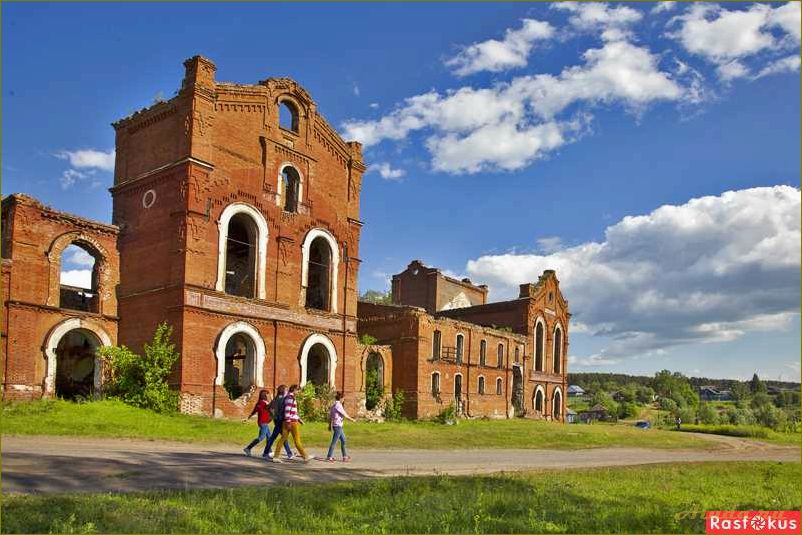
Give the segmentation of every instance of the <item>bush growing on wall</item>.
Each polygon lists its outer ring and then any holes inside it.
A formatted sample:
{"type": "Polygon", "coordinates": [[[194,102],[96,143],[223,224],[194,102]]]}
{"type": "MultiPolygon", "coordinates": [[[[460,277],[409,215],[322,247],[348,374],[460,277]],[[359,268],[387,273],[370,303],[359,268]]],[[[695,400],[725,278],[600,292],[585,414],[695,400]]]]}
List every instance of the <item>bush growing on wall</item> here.
{"type": "Polygon", "coordinates": [[[384,412],[385,420],[390,421],[400,421],[402,417],[403,409],[405,398],[404,392],[401,390],[397,390],[392,397],[388,397],[385,401],[384,406],[384,412]]]}
{"type": "Polygon", "coordinates": [[[98,354],[106,371],[106,380],[104,384],[104,392],[106,396],[118,399],[129,405],[153,410],[157,412],[176,412],[178,407],[178,392],[169,388],[168,377],[179,358],[174,345],[169,341],[173,330],[167,323],[162,323],[157,328],[152,341],[144,346],[144,356],[137,355],[124,346],[117,347],[111,346],[98,349],[98,354]]]}
{"type": "Polygon", "coordinates": [[[334,404],[335,391],[330,385],[326,384],[317,386],[309,381],[296,395],[300,417],[306,421],[327,421],[330,407],[334,404]]]}

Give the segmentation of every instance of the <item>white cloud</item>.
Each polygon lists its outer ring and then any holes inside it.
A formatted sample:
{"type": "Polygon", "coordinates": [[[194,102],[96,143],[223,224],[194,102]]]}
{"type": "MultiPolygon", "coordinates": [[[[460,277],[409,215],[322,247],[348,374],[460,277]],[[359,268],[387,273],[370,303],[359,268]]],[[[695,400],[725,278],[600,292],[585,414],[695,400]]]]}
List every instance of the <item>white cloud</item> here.
{"type": "Polygon", "coordinates": [[[665,205],[646,215],[625,218],[606,229],[605,241],[586,243],[547,254],[509,254],[484,256],[468,262],[465,269],[472,279],[488,283],[495,299],[515,297],[520,283],[537,279],[544,269],[555,269],[575,319],[589,332],[613,339],[602,355],[607,359],[652,355],[676,345],[733,340],[747,332],[785,329],[798,316],[800,293],[800,191],[787,185],[726,192],[720,195],[694,199],[681,206],[665,205]]]}
{"type": "Polygon", "coordinates": [[[374,102],[375,103],[370,103],[369,106],[372,109],[377,109],[379,108],[379,104],[374,102]]]}
{"type": "Polygon", "coordinates": [[[571,364],[575,366],[591,367],[608,366],[614,365],[619,363],[622,359],[612,359],[604,357],[604,349],[600,352],[587,357],[573,356],[569,356],[568,359],[571,364]]]}
{"type": "Polygon", "coordinates": [[[402,169],[395,169],[387,162],[375,164],[370,166],[370,171],[379,173],[382,178],[386,180],[398,180],[402,178],[406,173],[406,171],[402,169]]]}
{"type": "Polygon", "coordinates": [[[457,76],[465,76],[483,71],[498,72],[526,65],[528,57],[535,42],[539,40],[547,40],[554,36],[555,30],[549,23],[531,19],[523,19],[521,28],[516,30],[508,29],[502,41],[493,39],[473,44],[463,48],[457,55],[445,61],[445,65],[453,70],[457,76]]]}
{"type": "Polygon", "coordinates": [[[77,269],[75,270],[69,270],[61,271],[60,276],[60,283],[64,285],[72,286],[87,289],[91,289],[92,287],[91,281],[92,275],[92,270],[85,270],[77,269]]]}
{"type": "Polygon", "coordinates": [[[552,4],[553,8],[570,12],[569,23],[577,30],[587,32],[599,32],[604,40],[621,40],[630,36],[630,26],[641,20],[642,16],[637,10],[624,6],[612,7],[609,3],[589,2],[561,2],[552,4]]]}
{"type": "Polygon", "coordinates": [[[521,76],[489,88],[462,87],[443,94],[433,91],[410,97],[388,114],[375,121],[347,121],[343,126],[346,138],[360,140],[367,148],[384,140],[402,140],[414,131],[429,130],[426,145],[432,157],[432,168],[451,173],[473,173],[488,169],[515,170],[523,167],[581,136],[587,129],[592,116],[582,109],[571,118],[559,119],[555,117],[574,103],[589,105],[620,103],[629,111],[642,112],[651,102],[693,100],[694,94],[675,81],[672,74],[660,70],[657,59],[648,49],[623,41],[609,41],[600,48],[587,50],[583,55],[583,64],[566,68],[558,75],[521,76]]]}
{"type": "Polygon", "coordinates": [[[94,266],[95,259],[90,254],[80,247],[73,245],[71,245],[66,248],[62,254],[65,262],[73,265],[82,266],[94,266]]]}
{"type": "Polygon", "coordinates": [[[545,238],[538,239],[537,243],[541,251],[547,253],[551,253],[559,250],[563,248],[562,240],[558,237],[543,237],[545,238]]]}
{"type": "Polygon", "coordinates": [[[754,78],[756,79],[775,74],[799,72],[800,68],[800,56],[796,55],[788,56],[775,61],[769,64],[757,73],[754,78]]]}
{"type": "Polygon", "coordinates": [[[688,52],[701,56],[719,66],[718,71],[724,81],[749,75],[749,69],[739,60],[769,53],[777,53],[799,44],[801,19],[799,2],[791,2],[777,8],[764,4],[753,4],[747,9],[739,9],[727,10],[716,4],[695,4],[685,13],[672,19],[670,24],[679,24],[679,28],[667,35],[679,41],[688,52]],[[779,29],[784,35],[778,39],[772,31],[779,29]]]}
{"type": "Polygon", "coordinates": [[[360,95],[360,90],[359,85],[355,82],[353,82],[352,85],[352,89],[354,96],[359,97],[360,95]]]}
{"type": "Polygon", "coordinates": [[[84,180],[90,178],[92,174],[92,171],[88,172],[83,172],[71,168],[64,171],[59,179],[62,189],[68,189],[76,184],[80,180],[84,180]]]}
{"type": "Polygon", "coordinates": [[[56,157],[69,161],[72,167],[80,169],[96,169],[110,172],[114,170],[115,154],[114,150],[106,152],[92,149],[84,149],[86,150],[68,151],[62,151],[56,154],[56,157]]]}
{"type": "Polygon", "coordinates": [[[676,7],[676,1],[665,0],[658,2],[656,6],[651,10],[651,14],[656,14],[664,12],[671,11],[676,7]]]}

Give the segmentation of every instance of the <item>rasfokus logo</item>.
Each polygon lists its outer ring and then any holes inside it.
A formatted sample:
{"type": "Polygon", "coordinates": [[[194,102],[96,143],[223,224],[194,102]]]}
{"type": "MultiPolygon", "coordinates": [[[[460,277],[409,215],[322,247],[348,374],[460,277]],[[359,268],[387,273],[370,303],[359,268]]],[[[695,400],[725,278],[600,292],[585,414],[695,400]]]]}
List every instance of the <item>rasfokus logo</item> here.
{"type": "Polygon", "coordinates": [[[711,534],[800,534],[800,511],[706,511],[706,533],[711,534]]]}

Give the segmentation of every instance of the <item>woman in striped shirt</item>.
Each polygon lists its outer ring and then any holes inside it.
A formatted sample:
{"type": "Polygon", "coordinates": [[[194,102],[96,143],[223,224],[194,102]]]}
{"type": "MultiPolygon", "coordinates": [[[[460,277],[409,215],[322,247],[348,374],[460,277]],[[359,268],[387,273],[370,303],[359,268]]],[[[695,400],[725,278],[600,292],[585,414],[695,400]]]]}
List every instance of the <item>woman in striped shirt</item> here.
{"type": "Polygon", "coordinates": [[[292,435],[293,443],[305,462],[311,461],[311,457],[308,456],[303,447],[300,436],[300,426],[305,422],[299,417],[296,397],[296,393],[299,388],[299,385],[292,385],[289,389],[288,393],[284,401],[284,417],[281,437],[277,440],[274,456],[272,461],[280,463],[283,462],[279,457],[280,450],[287,440],[289,435],[292,435]]]}

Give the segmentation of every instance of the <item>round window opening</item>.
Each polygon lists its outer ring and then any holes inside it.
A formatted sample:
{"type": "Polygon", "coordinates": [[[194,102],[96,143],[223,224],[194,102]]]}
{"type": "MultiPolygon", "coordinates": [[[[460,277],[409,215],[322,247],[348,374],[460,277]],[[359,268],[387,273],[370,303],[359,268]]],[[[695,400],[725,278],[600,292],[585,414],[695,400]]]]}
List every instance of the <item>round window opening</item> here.
{"type": "Polygon", "coordinates": [[[152,189],[145,191],[142,200],[142,204],[145,209],[149,208],[155,203],[156,197],[156,192],[152,189]]]}

